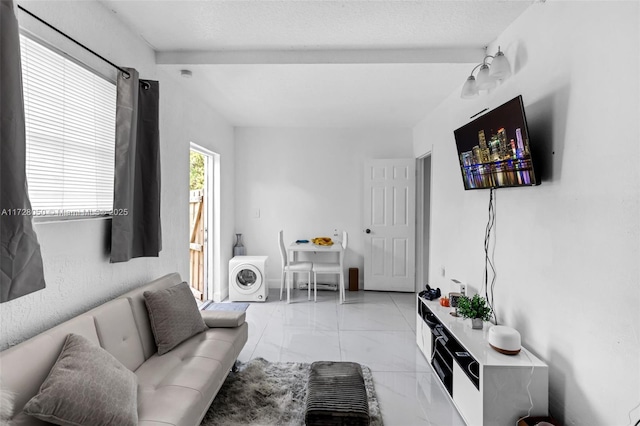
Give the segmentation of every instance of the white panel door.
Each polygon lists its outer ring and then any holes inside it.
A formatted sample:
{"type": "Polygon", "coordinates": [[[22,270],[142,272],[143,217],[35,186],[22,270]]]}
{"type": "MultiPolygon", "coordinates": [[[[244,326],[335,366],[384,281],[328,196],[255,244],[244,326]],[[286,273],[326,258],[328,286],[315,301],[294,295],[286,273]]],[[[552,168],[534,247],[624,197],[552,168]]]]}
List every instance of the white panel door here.
{"type": "Polygon", "coordinates": [[[400,291],[415,292],[415,159],[389,159],[387,160],[370,160],[365,163],[364,178],[364,223],[365,227],[364,290],[400,291]]]}

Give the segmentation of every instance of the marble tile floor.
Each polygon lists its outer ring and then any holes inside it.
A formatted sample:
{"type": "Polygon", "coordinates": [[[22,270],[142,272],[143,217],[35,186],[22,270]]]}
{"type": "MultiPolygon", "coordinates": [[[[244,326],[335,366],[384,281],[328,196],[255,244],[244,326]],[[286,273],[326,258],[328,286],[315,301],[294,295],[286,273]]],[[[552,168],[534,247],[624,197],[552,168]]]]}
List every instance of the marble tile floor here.
{"type": "Polygon", "coordinates": [[[340,305],[336,291],[318,291],[318,301],[307,301],[307,290],[293,290],[291,304],[279,300],[279,290],[271,289],[266,303],[252,303],[247,311],[247,320],[250,326],[248,341],[238,360],[245,362],[253,358],[261,357],[270,361],[295,362],[311,362],[319,360],[353,361],[369,366],[372,371],[385,426],[411,426],[415,425],[450,426],[465,425],[416,345],[415,338],[415,295],[407,293],[377,292],[347,292],[347,303],[340,305]]]}

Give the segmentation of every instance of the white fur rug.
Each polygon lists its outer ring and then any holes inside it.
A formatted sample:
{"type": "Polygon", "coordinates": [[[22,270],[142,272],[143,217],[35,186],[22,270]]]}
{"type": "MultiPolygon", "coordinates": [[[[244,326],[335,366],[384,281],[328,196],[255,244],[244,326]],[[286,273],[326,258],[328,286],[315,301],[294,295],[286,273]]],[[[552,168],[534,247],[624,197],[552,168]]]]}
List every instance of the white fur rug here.
{"type": "Polygon", "coordinates": [[[14,393],[7,391],[2,388],[2,383],[0,383],[0,426],[8,425],[13,413],[14,393]]]}
{"type": "MultiPolygon", "coordinates": [[[[304,415],[306,391],[310,365],[306,363],[271,363],[261,358],[257,358],[240,365],[237,373],[230,373],[203,420],[200,426],[229,426],[304,425],[304,415]]],[[[383,426],[382,418],[374,387],[371,371],[368,367],[362,366],[367,393],[372,426],[383,426]]]]}

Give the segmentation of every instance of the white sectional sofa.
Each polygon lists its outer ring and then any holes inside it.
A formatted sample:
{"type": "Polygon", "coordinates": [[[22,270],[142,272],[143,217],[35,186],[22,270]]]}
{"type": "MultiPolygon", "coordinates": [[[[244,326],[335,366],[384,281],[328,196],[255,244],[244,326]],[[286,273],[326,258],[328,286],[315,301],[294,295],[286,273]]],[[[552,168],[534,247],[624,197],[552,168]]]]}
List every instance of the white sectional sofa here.
{"type": "Polygon", "coordinates": [[[202,312],[207,329],[183,342],[164,355],[158,355],[156,345],[143,295],[145,291],[165,289],[183,282],[178,274],[169,274],[121,296],[59,325],[0,353],[0,382],[4,391],[8,391],[14,394],[13,415],[9,423],[13,426],[48,424],[22,412],[23,407],[39,390],[57,359],[69,333],[79,334],[107,351],[136,375],[138,384],[137,392],[138,424],[142,426],[159,425],[194,426],[199,424],[235,362],[248,337],[248,326],[245,322],[244,312],[210,311],[202,312]]]}

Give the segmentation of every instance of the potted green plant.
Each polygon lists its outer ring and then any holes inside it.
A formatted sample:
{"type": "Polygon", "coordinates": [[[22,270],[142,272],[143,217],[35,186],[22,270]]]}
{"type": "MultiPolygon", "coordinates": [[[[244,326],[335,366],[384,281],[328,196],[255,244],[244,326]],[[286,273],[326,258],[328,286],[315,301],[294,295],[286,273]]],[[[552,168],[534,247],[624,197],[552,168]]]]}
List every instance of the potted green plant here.
{"type": "Polygon", "coordinates": [[[491,317],[492,310],[488,305],[486,299],[476,294],[471,298],[463,296],[459,298],[457,308],[459,314],[465,318],[471,318],[472,322],[472,329],[483,329],[483,321],[488,321],[491,317]]]}

